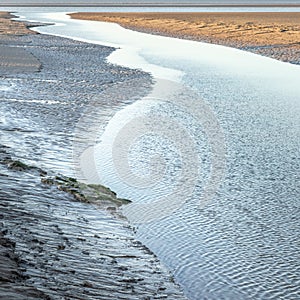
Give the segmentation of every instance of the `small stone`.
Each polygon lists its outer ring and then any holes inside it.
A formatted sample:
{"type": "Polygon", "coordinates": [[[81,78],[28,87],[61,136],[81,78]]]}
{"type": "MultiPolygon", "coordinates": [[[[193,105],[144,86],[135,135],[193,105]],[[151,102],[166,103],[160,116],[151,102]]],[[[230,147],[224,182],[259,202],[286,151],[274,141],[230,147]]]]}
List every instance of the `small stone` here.
{"type": "Polygon", "coordinates": [[[93,288],[93,284],[91,282],[85,281],[83,284],[84,287],[93,288]]]}
{"type": "Polygon", "coordinates": [[[64,250],[65,249],[65,245],[58,245],[57,250],[64,250]]]}

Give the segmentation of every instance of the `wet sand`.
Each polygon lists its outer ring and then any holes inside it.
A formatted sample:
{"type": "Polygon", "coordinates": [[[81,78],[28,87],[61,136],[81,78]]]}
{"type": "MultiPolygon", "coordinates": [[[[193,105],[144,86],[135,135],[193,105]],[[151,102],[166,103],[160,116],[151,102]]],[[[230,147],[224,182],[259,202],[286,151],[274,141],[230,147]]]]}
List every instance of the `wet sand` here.
{"type": "MultiPolygon", "coordinates": [[[[78,42],[58,37],[28,33],[28,24],[10,22],[8,14],[4,13],[0,19],[1,34],[0,39],[1,54],[0,59],[0,132],[1,136],[0,153],[0,299],[185,299],[180,289],[174,282],[171,275],[153,254],[135,239],[134,230],[122,216],[119,211],[120,204],[126,205],[124,201],[116,198],[114,193],[100,186],[83,186],[74,179],[57,173],[65,171],[67,173],[73,162],[74,131],[88,104],[92,101],[96,104],[93,110],[103,114],[104,110],[120,108],[121,103],[112,103],[105,91],[121,82],[136,95],[125,93],[121,95],[126,103],[148,93],[151,86],[151,77],[143,72],[110,65],[105,62],[105,58],[112,52],[112,48],[78,42]],[[91,195],[91,189],[97,194],[91,195]]],[[[78,149],[84,146],[85,140],[79,136],[78,149]]],[[[84,134],[88,128],[82,128],[84,134]]]]}
{"type": "Polygon", "coordinates": [[[274,13],[256,12],[254,13],[75,13],[70,15],[73,18],[89,20],[113,22],[118,23],[124,27],[138,31],[205,42],[223,45],[249,51],[255,53],[295,64],[300,64],[300,13],[294,13],[286,12],[274,13]]]}

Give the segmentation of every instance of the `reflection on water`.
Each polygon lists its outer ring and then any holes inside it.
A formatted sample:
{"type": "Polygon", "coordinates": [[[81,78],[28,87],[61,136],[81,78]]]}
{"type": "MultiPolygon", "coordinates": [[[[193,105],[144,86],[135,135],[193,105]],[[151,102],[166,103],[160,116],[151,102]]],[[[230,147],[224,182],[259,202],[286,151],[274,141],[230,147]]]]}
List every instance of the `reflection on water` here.
{"type": "MultiPolygon", "coordinates": [[[[95,168],[94,176],[123,196],[131,199],[137,204],[150,204],[173,193],[176,183],[183,187],[180,196],[189,195],[173,213],[162,214],[162,219],[138,220],[134,217],[131,221],[139,221],[136,225],[138,238],[157,254],[173,272],[190,299],[297,299],[299,291],[299,220],[300,118],[300,67],[295,66],[224,47],[134,33],[115,26],[110,26],[109,39],[105,40],[107,33],[101,31],[101,26],[91,22],[65,20],[68,26],[48,27],[45,31],[73,37],[111,43],[127,49],[138,48],[137,53],[148,63],[147,68],[157,65],[165,70],[174,69],[184,75],[179,83],[188,91],[192,91],[200,98],[186,97],[186,93],[177,93],[176,101],[180,101],[180,108],[174,106],[169,92],[163,91],[150,101],[144,99],[126,107],[112,119],[104,134],[104,128],[91,137],[93,149],[86,157],[99,159],[89,165],[95,168]],[[200,207],[204,186],[213,170],[215,149],[202,125],[208,123],[207,127],[216,119],[219,126],[212,136],[220,140],[219,132],[224,133],[225,165],[224,173],[218,179],[219,188],[214,194],[214,198],[200,207]],[[203,112],[203,102],[209,106],[212,118],[198,120],[194,115],[203,112]],[[136,133],[136,140],[131,134],[118,141],[118,133],[127,128],[128,122],[132,125],[127,133],[136,133]],[[187,108],[192,101],[194,111],[184,111],[184,102],[187,108]],[[186,158],[191,165],[183,175],[186,158]],[[187,132],[185,141],[180,133],[181,127],[187,132]],[[122,157],[129,165],[117,165],[122,157]],[[184,190],[185,179],[192,190],[184,190]],[[143,122],[131,122],[141,117],[143,122]],[[136,182],[141,184],[139,189],[136,182]]],[[[169,199],[174,202],[175,194],[169,199]]]]}

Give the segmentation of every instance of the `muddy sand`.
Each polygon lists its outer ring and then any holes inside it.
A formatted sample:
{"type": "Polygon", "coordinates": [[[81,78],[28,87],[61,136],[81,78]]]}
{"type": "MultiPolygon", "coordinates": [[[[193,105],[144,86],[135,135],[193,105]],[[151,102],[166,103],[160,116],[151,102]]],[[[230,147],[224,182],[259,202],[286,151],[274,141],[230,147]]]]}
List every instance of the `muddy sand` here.
{"type": "Polygon", "coordinates": [[[290,13],[291,12],[269,13],[264,12],[246,13],[220,13],[75,13],[70,15],[73,18],[89,20],[113,22],[118,23],[124,27],[143,32],[200,41],[233,47],[280,60],[300,65],[300,12],[290,13]]]}
{"type": "MultiPolygon", "coordinates": [[[[143,72],[109,65],[104,60],[114,49],[30,32],[24,23],[12,22],[8,13],[1,13],[0,18],[0,137],[0,299],[185,299],[179,287],[174,282],[170,273],[150,251],[135,239],[134,230],[119,212],[120,205],[126,205],[126,200],[118,199],[115,193],[103,187],[83,185],[71,177],[75,128],[89,103],[93,102],[93,112],[115,111],[139,97],[147,94],[151,88],[151,77],[143,72]],[[120,84],[128,89],[126,93],[121,89],[119,100],[109,98],[108,88],[119,91],[116,86],[120,84]]],[[[77,130],[77,151],[85,147],[87,128],[82,128],[81,136],[77,130]]]]}

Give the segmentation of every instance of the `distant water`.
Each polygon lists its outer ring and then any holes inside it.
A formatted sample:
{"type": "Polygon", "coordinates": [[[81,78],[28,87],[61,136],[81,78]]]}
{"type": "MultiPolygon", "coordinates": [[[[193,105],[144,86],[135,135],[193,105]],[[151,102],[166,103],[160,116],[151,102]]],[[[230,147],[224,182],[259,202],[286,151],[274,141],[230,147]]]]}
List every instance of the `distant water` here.
{"type": "Polygon", "coordinates": [[[247,0],[243,1],[243,0],[230,1],[224,0],[219,1],[215,0],[201,1],[194,0],[190,1],[186,0],[180,1],[168,1],[170,0],[160,1],[156,0],[152,1],[148,1],[128,0],[124,1],[120,0],[109,1],[101,0],[92,2],[80,0],[73,0],[73,3],[77,5],[84,5],[79,7],[72,7],[69,1],[67,7],[61,7],[63,2],[59,0],[52,0],[35,2],[31,0],[2,0],[0,4],[0,11],[16,11],[16,6],[11,7],[7,5],[20,5],[22,8],[21,11],[34,12],[49,12],[50,7],[42,7],[41,4],[46,3],[51,5],[51,11],[54,12],[131,12],[300,12],[300,7],[278,7],[274,6],[264,7],[245,7],[239,6],[233,7],[207,6],[203,7],[199,6],[178,7],[177,4],[181,4],[188,3],[192,5],[195,4],[217,5],[234,4],[238,5],[243,4],[248,4],[252,5],[265,3],[269,5],[294,4],[300,4],[300,0],[292,0],[288,1],[280,0],[271,0],[261,1],[257,0],[253,1],[247,0]],[[103,7],[99,6],[88,6],[88,3],[95,5],[103,3],[111,3],[112,5],[116,5],[120,4],[120,6],[107,6],[103,7]],[[122,6],[122,3],[130,3],[139,5],[136,7],[130,7],[122,6]],[[160,4],[160,5],[164,3],[172,5],[167,7],[156,7],[154,3],[160,4]],[[33,4],[37,4],[33,7],[23,7],[21,5],[33,4]],[[151,3],[155,6],[140,6],[147,3],[151,3]],[[55,6],[59,4],[59,8],[55,6]],[[1,7],[1,4],[6,6],[1,7]]]}
{"type": "Polygon", "coordinates": [[[23,6],[30,5],[39,6],[48,5],[53,6],[57,5],[61,6],[63,5],[70,6],[75,5],[80,6],[86,8],[90,6],[104,5],[108,6],[110,5],[114,6],[119,5],[121,6],[130,4],[139,6],[148,5],[170,5],[175,7],[179,5],[199,6],[200,5],[218,5],[216,6],[225,5],[259,5],[263,4],[270,5],[296,5],[294,4],[300,5],[300,0],[262,0],[264,1],[258,0],[162,0],[147,0],[143,1],[137,0],[90,0],[86,1],[82,0],[62,1],[58,0],[44,0],[40,1],[36,0],[1,0],[0,7],[1,5],[6,6],[12,5],[23,6]]]}
{"type": "Polygon", "coordinates": [[[126,107],[114,116],[104,130],[100,130],[91,165],[86,168],[86,180],[95,181],[95,178],[88,178],[93,166],[97,168],[100,182],[118,192],[120,196],[131,199],[134,203],[124,209],[124,213],[135,224],[139,239],[159,256],[162,261],[170,268],[190,299],[262,299],[299,299],[299,281],[300,261],[299,251],[300,229],[299,223],[300,159],[300,67],[230,48],[202,43],[149,35],[124,29],[115,24],[70,20],[62,14],[33,13],[21,11],[27,19],[48,22],[57,22],[57,26],[39,27],[40,32],[63,36],[113,46],[120,48],[109,57],[110,62],[134,68],[140,68],[153,74],[157,84],[152,95],[126,107]]]}
{"type": "Polygon", "coordinates": [[[73,0],[69,1],[51,0],[2,0],[1,4],[5,5],[9,4],[13,5],[14,4],[22,6],[22,5],[33,4],[41,5],[46,4],[61,5],[65,4],[68,6],[72,6],[72,4],[87,6],[90,5],[113,4],[111,5],[124,4],[137,4],[138,6],[150,4],[160,4],[158,5],[166,4],[170,4],[175,6],[181,4],[202,5],[225,5],[229,4],[240,5],[259,5],[263,4],[274,5],[300,4],[300,0],[245,0],[162,0],[164,1],[156,0],[115,0],[111,1],[107,0],[90,0],[86,1],[82,0],[73,0]]]}
{"type": "MultiPolygon", "coordinates": [[[[51,12],[300,12],[300,7],[235,7],[178,7],[174,6],[170,7],[125,7],[119,6],[109,7],[88,7],[90,6],[74,7],[70,6],[66,7],[57,7],[56,8],[54,4],[51,8],[51,12]]],[[[22,7],[20,10],[20,6],[17,10],[22,12],[49,12],[50,7],[41,7],[37,6],[35,7],[22,7]]],[[[3,6],[2,8],[0,4],[0,11],[10,11],[15,12],[17,7],[3,6]]]]}

